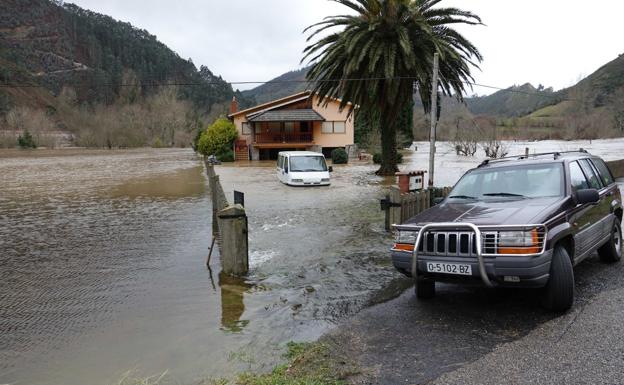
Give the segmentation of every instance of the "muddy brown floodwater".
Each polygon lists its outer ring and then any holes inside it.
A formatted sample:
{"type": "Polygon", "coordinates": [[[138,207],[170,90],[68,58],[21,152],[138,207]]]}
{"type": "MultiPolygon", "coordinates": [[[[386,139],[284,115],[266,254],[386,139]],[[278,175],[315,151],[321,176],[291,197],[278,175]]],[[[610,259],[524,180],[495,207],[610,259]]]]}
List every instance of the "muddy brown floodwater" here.
{"type": "MultiPolygon", "coordinates": [[[[245,281],[220,275],[218,252],[209,271],[204,265],[211,234],[211,209],[202,162],[189,150],[135,150],[113,151],[60,150],[26,152],[0,151],[0,383],[31,384],[114,384],[129,370],[141,377],[164,372],[180,383],[232,375],[245,369],[267,370],[280,360],[286,341],[314,340],[349,315],[400,290],[400,277],[391,266],[388,251],[391,239],[383,230],[383,216],[378,202],[392,180],[373,176],[374,165],[357,164],[335,167],[330,188],[291,188],[277,183],[273,162],[257,162],[217,167],[229,199],[234,189],[244,192],[250,227],[250,275],[245,281]]],[[[624,141],[564,142],[512,143],[514,153],[522,152],[525,145],[538,151],[585,147],[609,160],[621,157],[624,141]]],[[[481,159],[456,157],[448,144],[439,144],[436,185],[452,185],[463,172],[481,159]]],[[[417,144],[422,150],[407,155],[408,168],[427,169],[426,144],[417,144]]]]}
{"type": "Polygon", "coordinates": [[[246,281],[220,275],[218,252],[213,258],[212,272],[204,267],[211,231],[211,206],[201,161],[189,150],[136,150],[132,151],[46,151],[2,153],[0,161],[0,383],[47,384],[115,384],[127,370],[143,377],[168,370],[171,378],[184,384],[205,377],[227,376],[245,369],[266,369],[278,361],[288,340],[313,340],[339,320],[363,307],[373,294],[398,277],[387,261],[388,236],[382,231],[382,216],[376,199],[384,179],[369,175],[373,166],[354,166],[337,172],[333,187],[322,189],[290,189],[275,182],[273,163],[262,163],[249,167],[218,167],[229,197],[234,186],[244,192],[250,217],[251,273],[246,281]]]}

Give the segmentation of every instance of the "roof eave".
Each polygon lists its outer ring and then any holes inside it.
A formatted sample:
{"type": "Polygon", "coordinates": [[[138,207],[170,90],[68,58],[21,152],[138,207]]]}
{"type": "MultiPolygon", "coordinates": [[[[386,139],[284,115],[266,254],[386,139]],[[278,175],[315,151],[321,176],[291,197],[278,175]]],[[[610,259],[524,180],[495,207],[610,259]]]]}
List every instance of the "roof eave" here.
{"type": "Polygon", "coordinates": [[[228,115],[228,118],[232,118],[239,115],[249,113],[255,110],[259,110],[258,112],[269,107],[272,107],[273,104],[284,102],[288,102],[292,99],[296,99],[305,95],[309,95],[312,93],[306,90],[301,92],[268,102],[260,104],[256,106],[235,112],[228,115]]]}

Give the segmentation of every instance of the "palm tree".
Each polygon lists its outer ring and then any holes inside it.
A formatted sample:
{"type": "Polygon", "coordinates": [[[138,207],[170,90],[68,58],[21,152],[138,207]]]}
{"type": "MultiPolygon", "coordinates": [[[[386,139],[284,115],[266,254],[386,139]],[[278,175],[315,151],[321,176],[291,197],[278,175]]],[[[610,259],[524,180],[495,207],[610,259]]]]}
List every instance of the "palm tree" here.
{"type": "Polygon", "coordinates": [[[366,114],[374,110],[379,117],[382,148],[382,164],[377,173],[381,175],[392,175],[397,171],[396,158],[397,115],[411,102],[414,89],[419,93],[426,113],[430,110],[432,66],[434,53],[440,53],[440,87],[443,95],[455,95],[461,102],[466,82],[472,81],[470,66],[478,67],[474,60],[480,62],[482,57],[477,48],[451,26],[458,24],[481,25],[481,19],[473,13],[455,8],[434,7],[443,0],[332,0],[350,8],[355,14],[331,16],[307,28],[304,32],[311,31],[308,42],[322,34],[330,32],[305,48],[302,62],[307,61],[312,64],[307,76],[312,85],[312,90],[325,97],[333,97],[342,99],[342,108],[352,108],[355,103],[366,114]],[[326,31],[334,27],[340,27],[340,31],[326,31]]]}

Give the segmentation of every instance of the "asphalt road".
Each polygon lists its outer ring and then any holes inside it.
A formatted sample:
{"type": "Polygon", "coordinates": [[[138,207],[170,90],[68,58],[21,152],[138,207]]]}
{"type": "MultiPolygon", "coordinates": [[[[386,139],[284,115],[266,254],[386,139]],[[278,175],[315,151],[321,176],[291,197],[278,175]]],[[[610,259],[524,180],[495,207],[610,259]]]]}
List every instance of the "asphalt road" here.
{"type": "Polygon", "coordinates": [[[438,384],[563,383],[624,383],[624,278],[624,262],[609,265],[601,263],[597,257],[592,257],[575,268],[576,286],[576,300],[572,310],[560,316],[548,312],[540,307],[539,291],[468,289],[459,286],[438,284],[436,298],[425,301],[417,301],[411,288],[395,299],[366,309],[325,337],[334,341],[363,371],[350,382],[360,384],[413,384],[434,383],[438,384]]]}

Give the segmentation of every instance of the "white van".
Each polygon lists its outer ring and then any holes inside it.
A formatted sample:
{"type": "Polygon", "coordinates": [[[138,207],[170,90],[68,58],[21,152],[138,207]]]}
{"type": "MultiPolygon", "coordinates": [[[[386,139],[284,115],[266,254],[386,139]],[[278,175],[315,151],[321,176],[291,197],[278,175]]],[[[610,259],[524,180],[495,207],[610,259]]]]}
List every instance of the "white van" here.
{"type": "Polygon", "coordinates": [[[327,166],[324,155],[320,153],[305,151],[287,151],[285,152],[279,152],[277,163],[277,177],[282,183],[293,186],[309,186],[330,185],[330,172],[333,172],[332,167],[327,166]]]}

